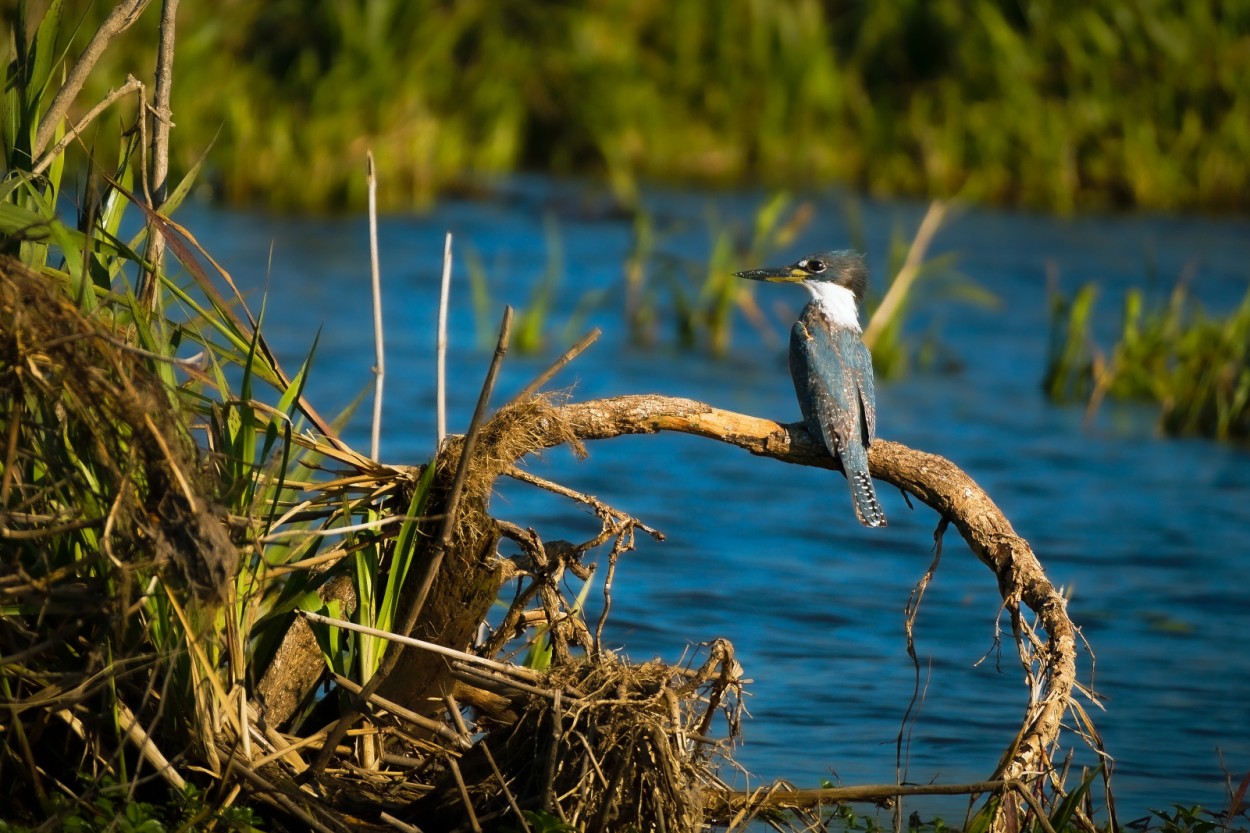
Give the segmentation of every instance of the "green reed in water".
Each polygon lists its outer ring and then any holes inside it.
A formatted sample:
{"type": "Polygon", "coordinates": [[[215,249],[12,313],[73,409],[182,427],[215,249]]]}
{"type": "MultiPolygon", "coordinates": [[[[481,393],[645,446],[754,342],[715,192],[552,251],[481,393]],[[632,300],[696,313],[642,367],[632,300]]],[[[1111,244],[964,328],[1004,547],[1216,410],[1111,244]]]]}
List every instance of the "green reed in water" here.
{"type": "MultiPolygon", "coordinates": [[[[559,322],[552,311],[553,299],[564,275],[560,225],[550,217],[544,222],[548,264],[520,303],[513,348],[522,352],[538,352],[571,342],[587,325],[606,316],[622,316],[632,342],[641,347],[667,342],[685,349],[703,349],[718,357],[730,350],[742,318],[769,344],[782,349],[789,324],[805,300],[801,295],[774,298],[765,306],[759,305],[755,285],[733,277],[739,269],[798,257],[794,242],[814,218],[814,205],[780,190],[762,200],[747,223],[724,219],[710,203],[707,213],[708,254],[704,257],[684,257],[665,248],[665,238],[688,230],[683,220],[666,226],[643,208],[635,212],[632,245],[624,258],[620,282],[582,292],[569,317],[559,322]]],[[[955,363],[945,353],[939,331],[917,332],[907,326],[911,312],[944,300],[993,308],[998,298],[955,269],[953,252],[929,257],[928,248],[950,209],[945,203],[934,202],[913,232],[896,223],[884,264],[873,269],[875,291],[860,314],[879,378],[898,378],[914,370],[950,370],[955,363]]],[[[478,348],[485,349],[491,345],[491,299],[500,282],[491,280],[481,259],[470,245],[466,262],[475,316],[478,348]]],[[[857,200],[848,199],[844,208],[851,229],[849,247],[866,249],[857,200]]]]}
{"type": "Polygon", "coordinates": [[[1056,294],[1052,296],[1051,347],[1044,388],[1055,401],[1087,400],[1092,411],[1106,398],[1155,402],[1161,407],[1160,425],[1167,434],[1208,436],[1223,440],[1250,438],[1250,288],[1239,306],[1224,316],[1208,314],[1189,296],[1185,282],[1179,281],[1168,298],[1151,303],[1139,288],[1126,293],[1119,335],[1109,352],[1098,348],[1091,334],[1091,318],[1096,298],[1096,287],[1086,284],[1070,299],[1056,294]]]}

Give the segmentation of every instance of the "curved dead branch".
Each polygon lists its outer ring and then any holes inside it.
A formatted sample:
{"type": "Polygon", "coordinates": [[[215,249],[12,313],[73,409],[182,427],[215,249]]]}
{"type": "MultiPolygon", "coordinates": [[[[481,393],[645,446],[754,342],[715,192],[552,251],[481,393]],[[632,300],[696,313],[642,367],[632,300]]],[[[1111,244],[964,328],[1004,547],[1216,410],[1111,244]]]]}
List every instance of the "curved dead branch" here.
{"type": "MultiPolygon", "coordinates": [[[[1067,614],[1065,601],[1046,575],[1027,541],[1018,535],[991,498],[965,472],[945,458],[879,439],[869,451],[872,475],[914,496],[956,527],[974,554],[995,573],[1003,603],[1009,614],[1027,675],[1038,675],[1029,686],[1031,700],[1023,726],[1003,756],[991,779],[1008,782],[1036,778],[1050,770],[1050,753],[1058,739],[1062,717],[1071,704],[1075,683],[1076,630],[1067,614]],[[1021,617],[1021,604],[1033,611],[1045,641],[1021,617]]],[[[718,409],[693,400],[652,395],[638,395],[555,406],[552,418],[535,426],[549,433],[538,438],[546,448],[566,442],[570,433],[580,440],[605,439],[622,435],[675,431],[726,442],[758,455],[789,463],[836,469],[839,465],[810,436],[801,423],[783,424],[718,409]]],[[[1014,803],[1004,795],[1003,809],[1014,803]]]]}

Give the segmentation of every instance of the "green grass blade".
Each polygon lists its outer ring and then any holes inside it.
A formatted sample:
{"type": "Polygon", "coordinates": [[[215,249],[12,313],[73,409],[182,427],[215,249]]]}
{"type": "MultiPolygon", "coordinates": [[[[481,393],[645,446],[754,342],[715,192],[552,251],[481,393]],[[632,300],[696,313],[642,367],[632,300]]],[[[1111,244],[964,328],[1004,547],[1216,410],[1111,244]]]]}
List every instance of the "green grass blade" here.
{"type": "Polygon", "coordinates": [[[1089,793],[1094,781],[1103,772],[1102,764],[1088,771],[1078,787],[1066,796],[1050,817],[1051,826],[1056,831],[1062,831],[1067,830],[1074,816],[1089,793]]]}

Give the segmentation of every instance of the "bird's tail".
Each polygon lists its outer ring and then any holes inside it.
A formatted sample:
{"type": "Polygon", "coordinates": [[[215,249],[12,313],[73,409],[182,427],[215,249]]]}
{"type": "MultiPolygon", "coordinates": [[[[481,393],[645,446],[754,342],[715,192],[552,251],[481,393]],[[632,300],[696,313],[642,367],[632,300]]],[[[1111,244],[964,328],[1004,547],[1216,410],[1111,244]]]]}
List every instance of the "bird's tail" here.
{"type": "Polygon", "coordinates": [[[887,525],[887,521],[879,502],[868,470],[866,449],[852,444],[854,448],[849,448],[841,455],[843,465],[848,481],[856,515],[860,523],[868,527],[883,527],[887,525]]]}

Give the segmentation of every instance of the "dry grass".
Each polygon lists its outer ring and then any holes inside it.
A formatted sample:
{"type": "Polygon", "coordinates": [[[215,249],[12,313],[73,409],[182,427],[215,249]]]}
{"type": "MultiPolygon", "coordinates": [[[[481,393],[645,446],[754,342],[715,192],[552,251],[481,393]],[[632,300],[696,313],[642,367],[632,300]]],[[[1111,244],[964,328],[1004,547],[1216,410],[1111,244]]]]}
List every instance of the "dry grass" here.
{"type": "MultiPolygon", "coordinates": [[[[609,653],[555,666],[546,674],[483,672],[464,662],[456,665],[463,691],[494,689],[495,701],[478,725],[494,727],[461,753],[455,743],[411,742],[412,766],[404,780],[407,785],[428,784],[431,790],[413,805],[395,807],[393,813],[428,830],[468,829],[475,824],[493,830],[503,823],[522,830],[528,813],[541,813],[586,831],[613,830],[632,824],[641,830],[698,830],[704,823],[705,791],[718,787],[717,772],[730,741],[706,736],[718,710],[737,732],[739,681],[729,645],[715,642],[701,668],[672,667],[659,663],[632,665],[609,653]]],[[[394,777],[395,769],[369,778],[394,777]]]]}
{"type": "MultiPolygon", "coordinates": [[[[591,506],[603,522],[599,533],[580,543],[550,542],[489,515],[493,483],[504,473],[526,479],[514,462],[558,438],[580,447],[550,397],[532,397],[504,406],[483,424],[464,476],[449,558],[417,630],[425,633],[439,615],[450,617],[439,637],[481,621],[442,598],[476,581],[487,604],[504,592],[512,601],[494,633],[472,654],[472,639],[440,639],[461,661],[409,649],[399,668],[433,669],[444,682],[403,704],[379,695],[354,703],[359,684],[334,672],[320,648],[331,629],[296,616],[238,617],[299,579],[350,614],[358,595],[343,571],[358,544],[349,537],[319,550],[307,542],[369,507],[382,520],[404,514],[419,487],[425,469],[387,468],[306,435],[301,442],[320,455],[321,476],[272,491],[297,512],[306,540],[258,536],[261,514],[233,519],[214,500],[222,479],[191,440],[191,422],[157,357],[128,345],[133,333],[81,312],[49,279],[6,260],[0,282],[0,381],[6,428],[0,531],[6,550],[0,566],[0,658],[7,714],[0,766],[13,812],[29,820],[85,813],[104,789],[152,797],[151,767],[168,786],[197,783],[225,801],[272,807],[268,825],[322,830],[387,829],[406,817],[427,831],[504,823],[523,830],[534,812],[592,831],[633,823],[644,829],[695,830],[703,824],[704,798],[738,730],[740,672],[727,642],[712,643],[700,668],[631,664],[599,648],[576,599],[566,598],[565,573],[592,578],[584,556],[606,546],[610,571],[644,525],[586,496],[531,478],[530,482],[591,506]],[[548,641],[552,665],[542,674],[508,664],[484,673],[474,657],[508,657],[538,634],[548,641]],[[310,776],[330,726],[345,707],[360,710],[365,718],[330,755],[312,794],[299,783],[310,776]],[[247,621],[281,625],[289,635],[278,650],[251,649],[257,634],[231,632],[247,621]],[[500,539],[512,541],[518,554],[503,559],[494,552],[500,539]],[[238,563],[240,550],[261,555],[238,563]]],[[[412,563],[421,565],[453,488],[466,438],[451,437],[437,456],[412,563]]],[[[395,569],[396,524],[370,538],[389,554],[382,570],[395,569]]]]}

